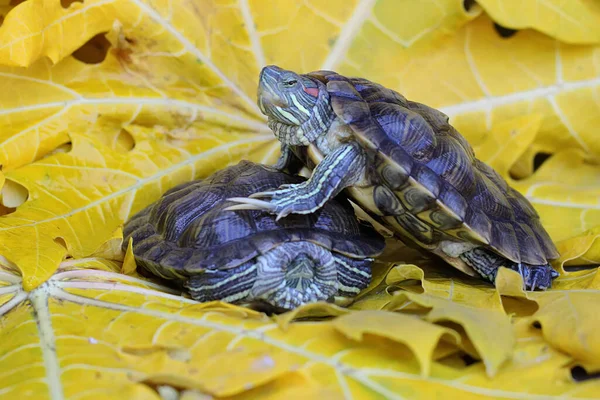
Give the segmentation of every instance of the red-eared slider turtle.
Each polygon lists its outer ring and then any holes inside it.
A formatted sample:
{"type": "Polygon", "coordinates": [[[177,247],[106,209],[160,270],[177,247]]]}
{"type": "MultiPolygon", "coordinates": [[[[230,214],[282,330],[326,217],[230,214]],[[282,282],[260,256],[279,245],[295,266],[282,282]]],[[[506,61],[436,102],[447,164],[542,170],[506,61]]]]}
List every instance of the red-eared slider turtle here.
{"type": "Polygon", "coordinates": [[[268,125],[282,144],[282,154],[277,167],[282,168],[299,160],[313,171],[310,179],[302,183],[231,200],[240,203],[232,209],[265,209],[281,218],[289,214],[312,213],[344,189],[353,201],[395,233],[398,238],[436,254],[458,269],[476,277],[475,271],[489,281],[494,282],[499,267],[503,266],[520,272],[527,289],[547,289],[558,274],[549,264],[549,260],[559,257],[556,248],[541,224],[538,215],[527,199],[514,189],[490,167],[476,158],[470,144],[450,125],[447,115],[426,105],[408,100],[398,93],[366,79],[346,77],[331,71],[317,71],[306,74],[299,74],[273,66],[267,66],[261,71],[258,92],[258,104],[263,113],[268,116],[268,125]],[[271,197],[267,202],[259,197],[271,197]]]}
{"type": "Polygon", "coordinates": [[[193,299],[200,301],[220,300],[233,303],[263,302],[284,309],[289,309],[308,302],[342,300],[353,297],[370,282],[372,258],[382,253],[385,245],[383,237],[376,232],[370,224],[358,220],[350,203],[343,196],[333,199],[314,213],[294,216],[278,221],[272,214],[262,211],[223,211],[234,203],[226,201],[228,197],[247,196],[258,191],[273,190],[284,184],[299,184],[306,178],[290,175],[270,167],[243,160],[236,165],[218,171],[209,177],[181,184],[164,193],[162,197],[132,217],[124,226],[124,248],[132,236],[135,259],[138,266],[156,276],[182,283],[193,299]]]}

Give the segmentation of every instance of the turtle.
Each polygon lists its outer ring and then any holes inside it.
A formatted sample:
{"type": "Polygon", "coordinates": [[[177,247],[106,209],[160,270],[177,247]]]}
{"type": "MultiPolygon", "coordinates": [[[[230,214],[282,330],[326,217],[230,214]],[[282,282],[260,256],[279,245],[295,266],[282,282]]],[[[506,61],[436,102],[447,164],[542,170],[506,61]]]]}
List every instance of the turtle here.
{"type": "Polygon", "coordinates": [[[320,70],[302,74],[269,64],[260,71],[258,90],[258,107],[268,118],[267,124],[281,144],[281,155],[274,167],[294,174],[299,165],[310,169],[310,178],[299,184],[286,185],[272,191],[258,191],[250,196],[229,199],[237,203],[230,210],[261,209],[283,218],[291,214],[312,213],[324,206],[333,197],[344,191],[352,202],[392,232],[397,239],[428,254],[434,254],[450,265],[467,274],[494,284],[499,268],[504,267],[517,271],[522,277],[525,290],[546,290],[559,274],[549,263],[560,255],[531,203],[492,168],[477,158],[470,144],[450,123],[447,114],[425,104],[409,100],[396,91],[365,78],[345,76],[334,71],[320,70]]]}
{"type": "Polygon", "coordinates": [[[129,238],[133,239],[133,249],[136,265],[148,275],[175,282],[195,300],[202,302],[217,300],[237,304],[272,306],[276,310],[291,309],[310,302],[329,301],[344,306],[369,284],[371,277],[371,263],[385,249],[385,240],[369,222],[358,219],[350,202],[340,194],[314,213],[296,216],[277,221],[273,214],[259,210],[223,211],[232,204],[227,198],[237,196],[246,196],[257,191],[272,190],[284,184],[299,184],[307,178],[286,173],[269,166],[242,159],[238,164],[218,170],[206,178],[184,182],[168,190],[157,200],[132,216],[123,226],[123,250],[128,246],[129,238]]]}

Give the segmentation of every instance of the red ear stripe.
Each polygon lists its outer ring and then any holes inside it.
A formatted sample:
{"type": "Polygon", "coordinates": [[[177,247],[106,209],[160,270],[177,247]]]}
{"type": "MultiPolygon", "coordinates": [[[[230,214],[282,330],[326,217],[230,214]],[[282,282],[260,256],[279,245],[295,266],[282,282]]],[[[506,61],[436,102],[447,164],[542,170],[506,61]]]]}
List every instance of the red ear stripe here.
{"type": "Polygon", "coordinates": [[[319,91],[319,89],[317,88],[304,88],[304,91],[308,94],[314,97],[318,97],[319,91]]]}

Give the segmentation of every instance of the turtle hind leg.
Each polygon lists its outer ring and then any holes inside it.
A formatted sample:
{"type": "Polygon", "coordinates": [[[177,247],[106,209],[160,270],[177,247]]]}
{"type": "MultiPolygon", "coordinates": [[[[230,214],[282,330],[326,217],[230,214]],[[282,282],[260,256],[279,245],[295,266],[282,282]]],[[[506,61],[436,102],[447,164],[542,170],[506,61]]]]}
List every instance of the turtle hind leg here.
{"type": "Polygon", "coordinates": [[[538,288],[543,290],[548,289],[552,286],[552,280],[559,276],[558,272],[553,269],[549,264],[545,265],[534,266],[523,264],[520,265],[525,265],[525,274],[528,274],[527,279],[525,276],[523,281],[526,281],[526,287],[528,282],[531,290],[539,289],[538,288]]]}
{"type": "Polygon", "coordinates": [[[491,252],[478,247],[460,254],[459,256],[465,263],[471,267],[486,280],[492,283],[494,283],[498,270],[501,266],[514,263],[491,252]]]}
{"type": "Polygon", "coordinates": [[[481,248],[476,248],[460,254],[460,258],[470,266],[484,278],[490,282],[494,283],[498,269],[503,266],[517,272],[522,276],[524,284],[526,290],[534,290],[539,289],[544,290],[550,288],[553,280],[559,275],[549,264],[543,265],[531,265],[523,263],[515,263],[502,257],[491,251],[481,248]]]}
{"type": "Polygon", "coordinates": [[[189,292],[192,299],[201,302],[205,302],[218,300],[230,303],[239,303],[246,300],[257,278],[257,269],[254,261],[249,261],[237,267],[226,270],[206,270],[200,273],[192,275],[184,285],[189,292]]]}

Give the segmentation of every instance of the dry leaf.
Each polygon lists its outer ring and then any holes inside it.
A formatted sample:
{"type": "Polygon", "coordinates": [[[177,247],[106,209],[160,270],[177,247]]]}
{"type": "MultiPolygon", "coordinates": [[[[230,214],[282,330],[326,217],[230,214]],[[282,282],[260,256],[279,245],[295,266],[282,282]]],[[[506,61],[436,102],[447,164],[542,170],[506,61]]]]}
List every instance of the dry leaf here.
{"type": "MultiPolygon", "coordinates": [[[[418,361],[397,341],[401,334],[385,326],[385,312],[367,312],[379,322],[365,328],[356,324],[359,313],[352,313],[331,322],[297,322],[284,331],[266,316],[238,307],[215,303],[201,305],[121,274],[108,273],[94,276],[89,270],[58,272],[46,283],[28,293],[23,292],[18,277],[3,272],[1,277],[8,285],[3,292],[13,297],[3,302],[2,350],[5,364],[12,367],[1,376],[4,397],[19,398],[34,390],[37,398],[88,397],[100,395],[115,398],[154,398],[156,388],[163,386],[210,396],[241,398],[261,398],[288,391],[295,396],[321,394],[337,398],[381,397],[395,399],[410,397],[423,399],[440,396],[467,398],[481,396],[500,398],[518,396],[522,389],[521,383],[526,376],[528,396],[556,396],[589,397],[600,387],[594,381],[577,384],[569,381],[568,371],[562,368],[571,358],[548,347],[539,337],[517,344],[514,357],[498,374],[493,382],[485,377],[481,362],[466,366],[456,352],[431,363],[431,374],[422,376],[418,361]]],[[[456,337],[451,328],[440,328],[405,315],[388,313],[436,335],[456,337]]],[[[427,349],[411,339],[409,345],[422,354],[427,349]]],[[[416,332],[407,325],[404,335],[407,341],[416,332]]]]}
{"type": "Polygon", "coordinates": [[[362,311],[344,315],[335,319],[333,323],[337,330],[353,340],[360,341],[367,335],[375,335],[396,341],[408,346],[415,355],[419,363],[422,375],[426,377],[430,372],[430,363],[434,350],[443,336],[457,344],[460,340],[460,336],[454,331],[432,324],[428,324],[417,317],[395,313],[391,313],[383,311],[362,311]]]}

